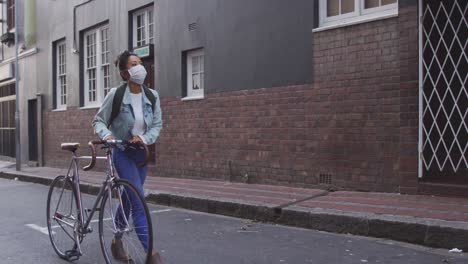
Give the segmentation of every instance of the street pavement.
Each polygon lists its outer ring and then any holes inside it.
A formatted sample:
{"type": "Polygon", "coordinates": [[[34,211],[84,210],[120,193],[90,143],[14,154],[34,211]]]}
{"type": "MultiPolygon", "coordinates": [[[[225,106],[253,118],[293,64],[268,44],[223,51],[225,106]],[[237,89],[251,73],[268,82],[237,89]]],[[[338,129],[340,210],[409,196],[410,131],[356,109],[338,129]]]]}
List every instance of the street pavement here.
{"type": "MultiPolygon", "coordinates": [[[[452,249],[457,248],[468,252],[468,197],[438,197],[427,195],[402,195],[394,193],[336,191],[327,191],[322,189],[300,188],[288,186],[279,186],[223,181],[212,181],[201,179],[191,179],[159,177],[149,174],[144,185],[147,200],[159,205],[182,208],[195,211],[241,218],[265,222],[336,233],[383,238],[438,248],[452,249]]],[[[57,175],[63,175],[68,173],[62,168],[22,166],[21,171],[16,171],[14,163],[0,163],[0,178],[11,179],[27,182],[38,183],[48,186],[57,175]]],[[[88,171],[80,171],[81,191],[90,194],[96,193],[106,175],[98,170],[88,171]]]]}
{"type": "MultiPolygon", "coordinates": [[[[387,240],[347,235],[334,234],[310,230],[274,225],[174,208],[150,205],[156,232],[155,241],[157,248],[161,251],[166,263],[217,264],[266,263],[327,263],[348,264],[355,263],[442,264],[447,263],[454,264],[468,263],[468,256],[462,253],[450,253],[445,249],[434,249],[387,240]]],[[[50,244],[46,229],[45,210],[48,186],[11,180],[0,179],[0,238],[0,263],[67,263],[56,256],[50,244]]],[[[103,263],[97,232],[97,225],[94,233],[86,237],[83,245],[84,255],[77,263],[103,263]]],[[[85,207],[93,202],[93,196],[85,195],[85,207]]]]}

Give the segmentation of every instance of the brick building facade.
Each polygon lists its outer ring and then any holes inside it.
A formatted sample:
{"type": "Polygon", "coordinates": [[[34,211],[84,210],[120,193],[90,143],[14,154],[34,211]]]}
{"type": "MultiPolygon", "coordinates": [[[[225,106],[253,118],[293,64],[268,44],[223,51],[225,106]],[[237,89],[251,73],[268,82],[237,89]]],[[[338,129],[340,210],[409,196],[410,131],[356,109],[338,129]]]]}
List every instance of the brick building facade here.
{"type": "MultiPolygon", "coordinates": [[[[161,106],[163,114],[163,130],[155,147],[152,174],[164,177],[198,178],[231,181],[315,187],[319,186],[343,189],[410,193],[427,192],[438,194],[455,189],[425,181],[420,172],[421,164],[418,147],[420,140],[420,8],[429,1],[405,0],[394,1],[396,8],[380,15],[366,16],[359,20],[348,20],[343,23],[330,22],[321,15],[324,1],[320,0],[308,5],[309,11],[300,14],[307,1],[297,1],[297,10],[290,14],[295,27],[276,22],[276,27],[252,30],[256,26],[266,27],[271,23],[266,16],[271,14],[275,21],[282,20],[275,13],[284,8],[277,0],[270,4],[276,8],[254,11],[254,6],[242,15],[243,24],[234,18],[231,22],[226,14],[248,3],[217,5],[206,3],[205,9],[214,12],[227,21],[215,25],[203,20],[204,14],[196,14],[185,22],[198,21],[190,24],[189,31],[199,26],[200,33],[185,33],[178,35],[179,29],[163,14],[172,14],[181,8],[170,2],[139,1],[139,5],[155,9],[156,38],[161,37],[161,43],[155,42],[155,86],[161,96],[161,106]],[[188,95],[184,88],[186,80],[184,61],[193,49],[203,48],[206,74],[203,97],[187,100],[188,95]],[[234,35],[233,39],[217,42],[221,35],[207,33],[219,27],[234,35]],[[222,43],[233,43],[224,50],[217,50],[222,43]],[[241,77],[229,79],[226,75],[242,73],[241,77]],[[303,25],[308,12],[312,17],[307,25],[303,25]],[[252,57],[250,47],[255,45],[257,54],[252,57]],[[235,45],[241,46],[245,49],[236,54],[235,45]],[[173,48],[176,58],[161,54],[172,54],[173,48]],[[243,62],[239,63],[237,58],[241,53],[243,62]],[[229,68],[230,60],[236,67],[229,68]],[[282,60],[276,63],[274,55],[282,60]]],[[[49,107],[43,111],[44,165],[49,166],[63,166],[66,162],[58,146],[60,142],[77,141],[84,144],[94,137],[90,124],[96,110],[80,103],[68,105],[65,111],[54,110],[49,96],[49,107]]],[[[122,12],[131,16],[133,10],[139,7],[137,3],[122,12]]],[[[116,44],[111,52],[112,57],[121,47],[116,44]]],[[[75,90],[81,80],[77,79],[70,87],[75,90]]],[[[464,182],[460,181],[456,188],[463,190],[464,182]]],[[[459,140],[463,146],[466,142],[462,134],[459,140]]],[[[43,42],[51,44],[58,36],[43,42]]],[[[460,168],[466,172],[466,159],[460,168]]],[[[78,95],[70,95],[74,101],[78,102],[78,95]]],[[[113,84],[119,80],[113,72],[113,84]]],[[[112,31],[112,18],[107,18],[112,31]]],[[[71,63],[79,63],[73,57],[71,63]]],[[[89,26],[82,24],[83,31],[89,26]]],[[[440,180],[445,184],[451,180],[440,180]]]]}

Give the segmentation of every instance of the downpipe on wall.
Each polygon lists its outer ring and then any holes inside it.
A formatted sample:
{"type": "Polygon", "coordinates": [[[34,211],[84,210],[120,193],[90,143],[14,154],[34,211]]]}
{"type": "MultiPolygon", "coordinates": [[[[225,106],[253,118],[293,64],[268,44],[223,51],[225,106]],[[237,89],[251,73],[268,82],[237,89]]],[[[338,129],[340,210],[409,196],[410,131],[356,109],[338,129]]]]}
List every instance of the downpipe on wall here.
{"type": "Polygon", "coordinates": [[[19,171],[21,170],[21,153],[20,130],[20,116],[19,105],[20,101],[19,92],[19,82],[18,51],[19,47],[18,38],[18,33],[19,29],[18,22],[18,2],[20,1],[15,1],[14,12],[15,34],[14,32],[15,40],[15,68],[14,72],[15,76],[15,95],[16,99],[15,106],[15,144],[16,149],[15,153],[16,159],[16,170],[19,171]]]}

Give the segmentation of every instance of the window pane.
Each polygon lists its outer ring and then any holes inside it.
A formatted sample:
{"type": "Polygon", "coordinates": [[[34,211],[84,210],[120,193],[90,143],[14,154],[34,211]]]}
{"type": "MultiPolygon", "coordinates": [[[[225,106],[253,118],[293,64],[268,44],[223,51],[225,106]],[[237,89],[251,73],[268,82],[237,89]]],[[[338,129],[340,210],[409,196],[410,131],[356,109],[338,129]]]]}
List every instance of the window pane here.
{"type": "Polygon", "coordinates": [[[87,68],[90,68],[96,66],[96,33],[95,33],[88,35],[86,39],[87,39],[87,68]]]}
{"type": "Polygon", "coordinates": [[[103,67],[103,71],[104,89],[104,96],[106,96],[110,89],[110,66],[108,65],[104,66],[103,67]]]}
{"type": "Polygon", "coordinates": [[[379,0],[365,0],[365,7],[366,9],[369,8],[379,7],[379,0]]]}
{"type": "Polygon", "coordinates": [[[199,72],[199,66],[198,59],[199,61],[199,56],[196,56],[192,57],[192,72],[195,72],[193,73],[199,72]]]}
{"type": "Polygon", "coordinates": [[[204,55],[203,55],[199,57],[200,65],[200,72],[203,72],[204,70],[204,55]]]}
{"type": "Polygon", "coordinates": [[[149,43],[153,44],[154,42],[154,31],[153,33],[154,29],[153,24],[150,24],[149,27],[149,43]]]}
{"type": "Polygon", "coordinates": [[[66,105],[66,93],[67,91],[66,86],[67,88],[66,79],[66,42],[62,42],[57,44],[57,66],[56,64],[57,70],[57,81],[56,85],[57,99],[57,103],[59,106],[66,105]]]}
{"type": "Polygon", "coordinates": [[[152,24],[153,22],[153,11],[149,10],[151,11],[148,11],[148,16],[149,24],[152,24]]]}
{"type": "Polygon", "coordinates": [[[108,55],[109,54],[108,45],[109,40],[108,35],[108,28],[105,28],[101,30],[101,52],[102,64],[106,64],[109,62],[108,55]]]}
{"type": "Polygon", "coordinates": [[[397,2],[397,0],[382,0],[382,5],[392,4],[397,2]]]}
{"type": "Polygon", "coordinates": [[[8,0],[7,3],[7,26],[8,30],[9,30],[15,27],[15,16],[14,18],[15,12],[14,10],[15,6],[15,1],[13,0],[8,0]]]}
{"type": "Polygon", "coordinates": [[[356,0],[342,0],[341,3],[341,14],[345,14],[347,13],[354,12],[355,3],[354,1],[356,0]]]}
{"type": "Polygon", "coordinates": [[[327,15],[328,17],[333,16],[339,15],[339,0],[327,0],[327,15]]]}
{"type": "Polygon", "coordinates": [[[197,90],[200,89],[200,78],[199,74],[192,74],[192,88],[193,90],[197,90]]]}
{"type": "Polygon", "coordinates": [[[145,23],[145,19],[144,14],[141,14],[137,16],[137,25],[138,29],[139,27],[143,27],[145,23]]]}
{"type": "Polygon", "coordinates": [[[204,89],[204,73],[201,73],[200,76],[200,88],[203,89],[204,89]]]}
{"type": "Polygon", "coordinates": [[[145,14],[147,13],[144,13],[137,15],[137,46],[142,46],[146,44],[146,19],[145,14]]]}
{"type": "Polygon", "coordinates": [[[60,78],[61,94],[61,104],[64,105],[66,104],[66,76],[61,76],[60,78]]]}
{"type": "Polygon", "coordinates": [[[88,70],[88,83],[89,101],[92,102],[96,101],[96,70],[94,69],[90,70],[88,70]]]}
{"type": "Polygon", "coordinates": [[[141,39],[143,43],[143,45],[146,44],[146,35],[145,28],[144,26],[141,30],[141,39]]]}

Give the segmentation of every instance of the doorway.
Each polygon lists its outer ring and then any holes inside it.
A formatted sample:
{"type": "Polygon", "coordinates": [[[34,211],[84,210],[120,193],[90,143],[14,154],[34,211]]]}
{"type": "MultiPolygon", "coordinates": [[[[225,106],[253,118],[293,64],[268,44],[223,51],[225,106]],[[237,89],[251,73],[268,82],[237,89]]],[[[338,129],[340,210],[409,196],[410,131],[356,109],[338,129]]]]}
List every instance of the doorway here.
{"type": "Polygon", "coordinates": [[[466,19],[466,11],[468,7],[468,0],[419,0],[421,18],[420,23],[420,112],[419,147],[420,151],[419,170],[419,176],[425,180],[447,183],[468,184],[468,69],[468,23],[466,19]]]}
{"type": "Polygon", "coordinates": [[[38,135],[37,131],[38,131],[37,109],[37,99],[33,99],[28,101],[28,128],[29,150],[29,161],[32,161],[37,162],[38,160],[38,135]]]}

